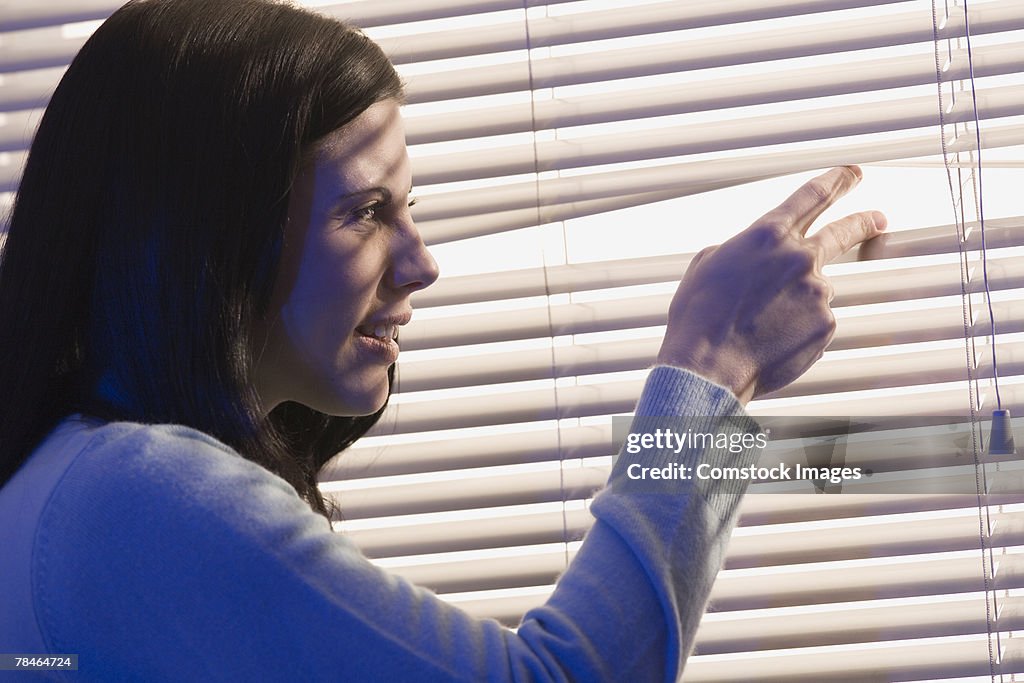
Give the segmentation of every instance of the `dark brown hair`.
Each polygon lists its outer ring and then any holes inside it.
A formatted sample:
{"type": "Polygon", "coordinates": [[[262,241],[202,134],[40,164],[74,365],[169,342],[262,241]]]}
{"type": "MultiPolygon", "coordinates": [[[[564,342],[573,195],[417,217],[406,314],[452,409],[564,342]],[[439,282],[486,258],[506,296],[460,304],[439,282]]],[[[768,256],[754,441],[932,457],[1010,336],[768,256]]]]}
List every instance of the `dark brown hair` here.
{"type": "Polygon", "coordinates": [[[86,42],[54,92],[34,139],[16,199],[0,269],[0,483],[7,481],[61,418],[76,411],[110,420],[184,424],[208,433],[288,481],[315,510],[330,516],[316,485],[316,474],[327,460],[364,433],[380,416],[332,418],[292,402],[277,407],[266,420],[260,413],[252,382],[252,330],[268,303],[279,262],[289,194],[303,157],[317,140],[348,123],[377,101],[402,97],[401,80],[380,48],[355,28],[311,12],[268,0],[134,0],[115,12],[86,42]]]}

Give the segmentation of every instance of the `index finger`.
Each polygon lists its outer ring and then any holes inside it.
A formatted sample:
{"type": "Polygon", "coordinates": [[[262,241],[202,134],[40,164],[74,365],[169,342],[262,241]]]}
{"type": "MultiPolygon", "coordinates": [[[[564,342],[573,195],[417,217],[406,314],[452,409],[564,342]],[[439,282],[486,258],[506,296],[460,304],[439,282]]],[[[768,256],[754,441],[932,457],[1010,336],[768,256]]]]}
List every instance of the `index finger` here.
{"type": "Polygon", "coordinates": [[[862,173],[858,166],[845,166],[834,168],[808,181],[777,207],[763,216],[761,222],[772,223],[804,235],[817,217],[826,209],[860,182],[862,173]]]}

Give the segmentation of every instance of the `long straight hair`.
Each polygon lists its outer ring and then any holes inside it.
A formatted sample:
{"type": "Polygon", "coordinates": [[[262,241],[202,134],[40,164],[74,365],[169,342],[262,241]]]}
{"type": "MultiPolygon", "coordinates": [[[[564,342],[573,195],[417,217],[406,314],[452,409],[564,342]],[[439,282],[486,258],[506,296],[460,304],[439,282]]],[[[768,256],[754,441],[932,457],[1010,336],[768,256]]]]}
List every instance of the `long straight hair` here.
{"type": "Polygon", "coordinates": [[[264,419],[252,383],[254,324],[266,311],[279,264],[290,189],[306,153],[317,140],[350,122],[375,102],[403,96],[400,78],[378,46],[354,28],[311,12],[268,0],[132,0],[100,26],[77,54],[53,95],[33,141],[16,199],[0,267],[0,428],[0,486],[10,479],[42,438],[65,416],[78,412],[110,420],[183,424],[206,432],[288,481],[313,508],[331,518],[315,477],[325,462],[368,430],[381,414],[336,419],[294,403],[282,404],[264,419]]]}

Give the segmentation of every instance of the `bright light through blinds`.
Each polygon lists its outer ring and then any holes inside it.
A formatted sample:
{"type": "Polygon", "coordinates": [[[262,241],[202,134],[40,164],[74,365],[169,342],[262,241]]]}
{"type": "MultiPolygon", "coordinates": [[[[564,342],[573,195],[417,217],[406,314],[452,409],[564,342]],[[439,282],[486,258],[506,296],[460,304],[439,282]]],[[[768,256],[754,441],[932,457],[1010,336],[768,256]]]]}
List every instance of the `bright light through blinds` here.
{"type": "MultiPolygon", "coordinates": [[[[448,341],[405,352],[401,376],[410,391],[398,395],[392,421],[339,465],[337,491],[351,518],[341,525],[391,570],[425,583],[472,613],[514,620],[549,594],[551,581],[577,549],[575,541],[587,524],[580,501],[604,479],[609,462],[600,445],[609,436],[599,409],[627,411],[662,331],[655,318],[602,328],[574,323],[569,308],[584,305],[583,319],[608,320],[619,300],[635,311],[638,297],[651,298],[650,311],[664,311],[676,280],[627,279],[624,286],[550,287],[555,280],[587,280],[579,266],[688,253],[730,237],[814,172],[730,186],[665,191],[678,199],[653,194],[592,215],[550,214],[565,221],[515,220],[476,232],[484,217],[469,215],[465,240],[444,231],[433,249],[444,273],[465,290],[494,289],[490,296],[462,296],[454,283],[442,293],[424,293],[418,318],[448,341]],[[477,337],[478,345],[461,345],[453,328],[500,325],[494,310],[514,319],[507,334],[477,337]],[[516,281],[530,271],[543,274],[537,286],[510,287],[502,300],[502,273],[516,281]],[[562,326],[563,334],[514,334],[536,309],[538,328],[562,326]],[[558,386],[543,422],[529,422],[537,398],[558,386]],[[599,393],[594,410],[577,392],[590,387],[599,393]],[[562,432],[553,442],[544,438],[556,423],[562,432]],[[474,422],[460,416],[491,412],[474,422]]],[[[608,79],[437,101],[416,97],[418,77],[434,88],[439,69],[470,77],[473,69],[524,60],[524,51],[403,65],[414,96],[406,109],[419,183],[423,209],[434,195],[460,203],[473,190],[481,195],[479,213],[488,211],[487,187],[534,185],[558,178],[678,164],[683,185],[689,178],[684,165],[748,159],[754,146],[760,159],[821,153],[834,164],[844,160],[829,150],[905,145],[895,161],[888,150],[864,156],[865,179],[854,196],[828,212],[819,223],[862,209],[882,207],[896,233],[951,224],[954,215],[935,131],[936,105],[932,43],[895,43],[871,49],[608,79]],[[840,82],[825,95],[812,98],[779,74],[794,74],[792,81],[840,82]],[[912,74],[884,84],[873,75],[886,67],[912,74]],[[539,131],[521,130],[517,118],[553,121],[539,131]]],[[[752,498],[712,600],[718,612],[703,625],[686,680],[750,680],[772,660],[779,680],[806,672],[849,671],[867,661],[911,678],[955,674],[961,658],[986,671],[985,595],[969,577],[978,577],[977,510],[964,498],[883,495],[817,505],[752,498]],[[958,540],[945,545],[926,540],[939,525],[958,540]],[[897,672],[904,657],[920,658],[916,674],[897,672]],[[778,595],[778,608],[753,609],[762,595],[778,595]],[[755,554],[742,544],[751,534],[767,539],[755,554]],[[881,552],[879,534],[903,547],[881,552]],[[821,532],[842,540],[823,550],[821,532]],[[858,517],[877,504],[880,516],[858,517]]],[[[754,412],[835,401],[842,414],[852,401],[904,401],[913,394],[939,412],[965,400],[958,263],[954,249],[926,249],[867,264],[839,264],[828,269],[837,278],[838,318],[878,338],[841,343],[789,394],[753,405],[754,412]],[[901,335],[915,315],[932,327],[939,310],[951,316],[947,332],[901,335]]],[[[721,42],[727,52],[743,44],[736,35],[806,35],[806,27],[870,21],[875,27],[929,7],[920,1],[529,50],[535,75],[558,73],[546,63],[620,50],[721,42]]],[[[1019,125],[1019,95],[1021,34],[1004,32],[974,40],[988,71],[977,83],[1008,102],[990,101],[995,126],[1019,125]]],[[[985,181],[988,218],[1016,218],[1021,147],[988,150],[985,181]]],[[[1020,238],[1013,235],[988,255],[1003,268],[991,278],[1008,306],[1018,299],[1020,238]]],[[[1003,384],[1016,385],[1019,327],[1004,327],[1003,384]]],[[[596,3],[571,3],[528,11],[531,22],[600,8],[596,3]]],[[[441,210],[421,221],[426,232],[453,218],[441,210]]],[[[415,26],[375,34],[396,46],[415,26]]],[[[519,22],[522,16],[489,15],[481,24],[519,22]]],[[[963,123],[965,101],[949,117],[963,123]]]]}
{"type": "MultiPolygon", "coordinates": [[[[403,337],[398,392],[379,428],[324,471],[323,491],[341,501],[345,519],[336,523],[376,562],[474,613],[515,623],[522,613],[545,599],[589,525],[588,500],[606,479],[613,451],[609,415],[629,412],[661,337],[667,303],[691,254],[742,229],[824,166],[861,162],[866,176],[857,190],[818,222],[877,207],[889,216],[891,239],[869,262],[848,258],[826,270],[834,278],[839,331],[824,359],[792,387],[751,405],[754,414],[969,414],[968,361],[982,413],[992,407],[992,351],[981,293],[980,232],[974,207],[972,107],[962,2],[938,2],[938,52],[954,191],[941,155],[931,1],[925,0],[721,0],[714,2],[483,0],[308,1],[300,3],[361,25],[387,48],[409,84],[405,114],[417,186],[417,219],[442,269],[442,281],[416,297],[417,314],[403,337]],[[964,210],[968,304],[963,304],[956,222],[964,210]]],[[[1024,584],[1018,506],[978,508],[975,495],[879,490],[839,496],[750,494],[685,675],[687,681],[760,680],[989,680],[989,631],[1002,673],[1024,672],[1016,607],[1024,584]],[[983,577],[978,518],[988,523],[994,576],[983,577]]],[[[971,49],[982,126],[989,279],[998,326],[1002,401],[1020,413],[1024,367],[1024,214],[1019,203],[1024,131],[1024,5],[1014,0],[970,2],[971,49]]],[[[16,0],[0,20],[0,212],[13,195],[30,133],[66,62],[117,0],[16,0]]],[[[929,455],[939,464],[961,465],[970,454],[945,445],[929,455]]],[[[878,458],[905,457],[896,442],[878,458]]]]}

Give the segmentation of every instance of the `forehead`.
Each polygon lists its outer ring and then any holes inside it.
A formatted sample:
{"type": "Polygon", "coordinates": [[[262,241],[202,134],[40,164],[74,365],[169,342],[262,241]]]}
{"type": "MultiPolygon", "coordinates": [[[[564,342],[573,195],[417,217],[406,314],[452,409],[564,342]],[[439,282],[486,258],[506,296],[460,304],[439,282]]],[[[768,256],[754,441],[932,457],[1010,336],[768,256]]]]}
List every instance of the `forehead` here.
{"type": "Polygon", "coordinates": [[[317,142],[312,151],[312,159],[318,177],[331,182],[340,182],[352,189],[368,186],[386,184],[389,180],[406,181],[394,177],[408,172],[408,158],[406,149],[404,128],[402,124],[398,103],[393,100],[386,100],[374,104],[347,125],[330,133],[317,142]]]}

